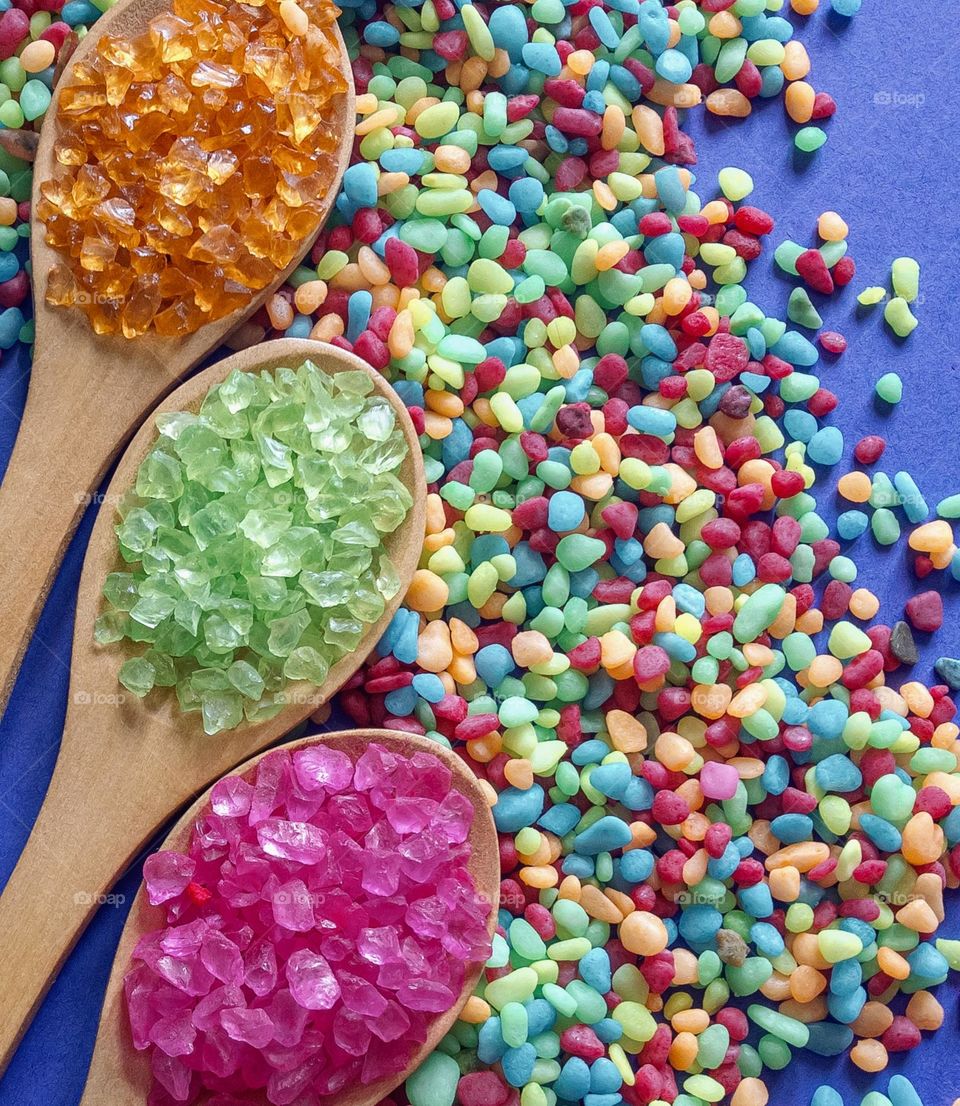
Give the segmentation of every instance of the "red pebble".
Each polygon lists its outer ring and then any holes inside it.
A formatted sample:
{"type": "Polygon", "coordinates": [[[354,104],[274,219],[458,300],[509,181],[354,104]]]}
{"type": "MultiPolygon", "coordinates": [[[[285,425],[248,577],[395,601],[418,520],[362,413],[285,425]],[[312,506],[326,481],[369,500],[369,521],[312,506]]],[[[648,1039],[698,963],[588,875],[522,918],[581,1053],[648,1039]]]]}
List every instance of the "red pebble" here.
{"type": "Polygon", "coordinates": [[[875,463],[883,453],[886,447],[886,441],[883,437],[876,435],[869,435],[859,440],[854,449],[854,457],[860,464],[867,465],[875,463]]]}
{"type": "Polygon", "coordinates": [[[457,1086],[457,1100],[461,1106],[506,1106],[512,1092],[502,1081],[498,1074],[493,1069],[462,1075],[457,1086]]]}
{"type": "Polygon", "coordinates": [[[852,257],[846,255],[837,262],[832,271],[833,280],[837,287],[842,287],[850,283],[856,271],[856,266],[852,257]]]}
{"type": "Polygon", "coordinates": [[[837,332],[829,331],[823,331],[818,335],[818,339],[823,349],[832,354],[838,355],[843,353],[847,347],[847,340],[843,335],[837,332]]]}
{"type": "Polygon", "coordinates": [[[921,1034],[919,1029],[906,1017],[902,1015],[894,1016],[893,1022],[883,1034],[880,1039],[888,1052],[901,1052],[910,1050],[918,1046],[921,1041],[921,1034]]]}
{"type": "Polygon", "coordinates": [[[0,60],[8,59],[15,54],[23,39],[29,34],[30,24],[29,16],[23,11],[18,8],[9,8],[0,17],[0,60]]]}
{"type": "Polygon", "coordinates": [[[906,617],[915,629],[926,632],[933,632],[941,627],[943,620],[943,605],[940,593],[933,591],[926,591],[910,598],[906,605],[906,617]]]}
{"type": "Polygon", "coordinates": [[[596,1034],[589,1026],[580,1024],[569,1027],[560,1034],[561,1047],[564,1051],[591,1063],[606,1054],[606,1047],[596,1034]]]}
{"type": "Polygon", "coordinates": [[[834,281],[821,253],[815,249],[809,249],[800,254],[795,263],[798,274],[809,287],[824,294],[831,294],[834,290],[834,281]]]}

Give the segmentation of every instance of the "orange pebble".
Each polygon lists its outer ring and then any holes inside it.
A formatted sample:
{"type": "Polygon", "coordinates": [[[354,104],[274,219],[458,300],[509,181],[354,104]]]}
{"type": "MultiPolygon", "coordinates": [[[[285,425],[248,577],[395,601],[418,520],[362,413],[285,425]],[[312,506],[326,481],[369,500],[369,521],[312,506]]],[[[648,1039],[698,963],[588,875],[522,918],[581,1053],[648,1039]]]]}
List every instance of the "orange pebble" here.
{"type": "Polygon", "coordinates": [[[812,86],[805,81],[798,80],[788,84],[784,98],[784,102],[787,113],[794,122],[802,124],[807,122],[811,119],[814,107],[815,97],[815,91],[812,86]]]}
{"type": "Polygon", "coordinates": [[[827,981],[822,973],[809,965],[800,965],[790,974],[790,991],[793,998],[800,1003],[806,1003],[811,1001],[823,992],[827,985],[827,981]]]}
{"type": "Polygon", "coordinates": [[[865,1039],[857,1042],[850,1051],[850,1059],[861,1070],[872,1073],[880,1071],[887,1067],[888,1057],[887,1049],[879,1040],[865,1039]]]}
{"type": "Polygon", "coordinates": [[[652,956],[664,950],[668,943],[668,933],[661,919],[648,911],[638,910],[629,915],[621,924],[619,930],[619,939],[627,950],[640,956],[652,956]]]}
{"type": "Polygon", "coordinates": [[[851,1028],[859,1037],[880,1037],[893,1022],[894,1015],[887,1005],[878,1001],[873,1000],[866,1002],[856,1020],[851,1023],[851,1028]]]}
{"type": "Polygon", "coordinates": [[[691,1032],[683,1032],[676,1035],[670,1046],[669,1053],[669,1062],[676,1071],[687,1071],[695,1061],[698,1049],[697,1037],[691,1032]]]}
{"type": "Polygon", "coordinates": [[[927,1031],[935,1031],[942,1026],[944,1019],[944,1009],[935,996],[928,991],[922,990],[914,993],[911,997],[906,1008],[906,1016],[917,1028],[927,1031]]]}
{"type": "Polygon", "coordinates": [[[730,1106],[767,1106],[769,1099],[769,1092],[765,1083],[757,1077],[748,1077],[741,1080],[736,1088],[730,1101],[730,1106]]]}
{"type": "Polygon", "coordinates": [[[724,117],[746,117],[751,113],[752,107],[749,99],[737,90],[729,88],[721,88],[710,93],[707,97],[705,103],[708,110],[713,114],[724,117]]]}
{"type": "Polygon", "coordinates": [[[512,786],[521,790],[527,790],[533,785],[534,779],[532,768],[530,761],[522,758],[509,760],[504,766],[503,770],[505,778],[512,786]]]}
{"type": "Polygon", "coordinates": [[[850,502],[863,503],[869,500],[872,490],[872,483],[869,476],[865,472],[859,471],[852,471],[843,475],[838,482],[837,489],[840,495],[850,502]]]}
{"type": "Polygon", "coordinates": [[[849,605],[850,614],[861,620],[870,620],[878,613],[880,605],[879,598],[866,588],[859,588],[854,590],[850,598],[849,605]]]}
{"type": "Polygon", "coordinates": [[[944,849],[944,833],[940,826],[935,823],[929,813],[922,811],[911,817],[903,830],[902,853],[907,862],[914,865],[923,865],[939,861],[944,849]]]}

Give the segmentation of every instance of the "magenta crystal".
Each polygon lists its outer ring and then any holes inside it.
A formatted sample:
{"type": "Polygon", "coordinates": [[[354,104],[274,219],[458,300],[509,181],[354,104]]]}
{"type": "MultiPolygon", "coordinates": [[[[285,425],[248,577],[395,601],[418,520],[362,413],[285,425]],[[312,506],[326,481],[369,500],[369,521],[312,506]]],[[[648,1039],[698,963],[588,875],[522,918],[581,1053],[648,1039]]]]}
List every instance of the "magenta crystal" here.
{"type": "Polygon", "coordinates": [[[354,764],[346,754],[318,745],[291,754],[282,748],[265,755],[249,778],[227,777],[213,787],[210,808],[197,822],[186,854],[169,851],[151,856],[143,867],[149,900],[163,909],[164,926],[140,939],[123,985],[135,1048],[149,1051],[155,1081],[148,1106],[207,1103],[211,1106],[247,1106],[264,1098],[274,1106],[311,1102],[333,1106],[345,1088],[368,1084],[404,1069],[435,1016],[451,1008],[461,990],[467,965],[489,958],[489,903],[477,894],[468,871],[472,804],[451,787],[451,771],[433,754],[399,755],[373,743],[354,764]]]}

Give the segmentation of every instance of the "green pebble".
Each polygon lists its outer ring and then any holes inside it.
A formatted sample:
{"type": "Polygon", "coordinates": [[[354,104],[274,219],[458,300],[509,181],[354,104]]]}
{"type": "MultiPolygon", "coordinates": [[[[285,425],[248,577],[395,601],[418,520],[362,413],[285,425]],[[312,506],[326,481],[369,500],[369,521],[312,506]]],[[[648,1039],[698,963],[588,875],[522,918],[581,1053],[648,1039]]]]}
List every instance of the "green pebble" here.
{"type": "Polygon", "coordinates": [[[960,518],[960,494],[955,494],[941,500],[938,504],[936,509],[939,516],[944,519],[955,519],[960,518]]]}
{"type": "Polygon", "coordinates": [[[892,282],[895,295],[902,298],[908,303],[914,302],[918,297],[920,268],[918,263],[915,259],[908,257],[899,257],[893,261],[891,268],[892,282]]]}
{"type": "Polygon", "coordinates": [[[877,396],[893,406],[901,401],[903,393],[903,381],[896,372],[888,372],[878,379],[875,386],[877,396]]]}
{"type": "Polygon", "coordinates": [[[456,1060],[436,1050],[425,1059],[421,1066],[405,1081],[405,1090],[410,1106],[453,1106],[461,1073],[459,1065],[456,1060]]]}
{"type": "Polygon", "coordinates": [[[901,533],[901,528],[898,520],[889,508],[881,507],[875,511],[871,519],[871,530],[877,542],[882,545],[886,546],[895,544],[899,540],[901,533]]]}
{"type": "Polygon", "coordinates": [[[754,183],[751,176],[744,170],[734,167],[727,167],[720,170],[718,174],[718,182],[725,198],[733,202],[737,202],[743,200],[753,191],[754,183]]]}
{"type": "Polygon", "coordinates": [[[827,136],[824,130],[818,127],[808,126],[800,129],[795,135],[794,142],[797,148],[804,152],[810,153],[816,151],[825,144],[827,140],[827,136]]]}
{"type": "Polygon", "coordinates": [[[25,83],[20,93],[19,104],[25,120],[30,121],[36,120],[46,112],[51,100],[51,91],[41,80],[31,79],[25,83]]]}
{"type": "Polygon", "coordinates": [[[810,329],[817,329],[822,326],[823,320],[810,298],[805,288],[796,286],[790,294],[787,310],[788,317],[792,322],[810,329]]]}
{"type": "Polygon", "coordinates": [[[901,297],[897,296],[890,299],[884,307],[884,319],[898,337],[905,338],[917,327],[918,321],[911,311],[906,300],[901,297]]]}
{"type": "Polygon", "coordinates": [[[741,643],[752,642],[774,622],[783,606],[786,596],[784,589],[777,584],[764,584],[749,597],[734,619],[733,634],[737,641],[741,643]]]}
{"type": "Polygon", "coordinates": [[[805,1047],[809,1039],[809,1030],[805,1024],[760,1004],[751,1004],[747,1009],[748,1016],[755,1024],[773,1034],[781,1040],[795,1047],[801,1048],[805,1047]]]}

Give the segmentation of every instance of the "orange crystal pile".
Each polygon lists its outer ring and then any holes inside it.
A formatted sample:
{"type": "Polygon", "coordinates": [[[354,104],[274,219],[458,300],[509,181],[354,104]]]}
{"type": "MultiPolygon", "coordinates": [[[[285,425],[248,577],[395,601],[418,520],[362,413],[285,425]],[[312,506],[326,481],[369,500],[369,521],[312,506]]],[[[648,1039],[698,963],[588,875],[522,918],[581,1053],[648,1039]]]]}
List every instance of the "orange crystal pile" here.
{"type": "Polygon", "coordinates": [[[346,92],[335,22],[338,11],[329,0],[247,0],[174,0],[171,9],[152,18],[145,32],[129,38],[103,36],[92,54],[74,65],[59,98],[55,178],[43,183],[37,214],[46,224],[46,242],[65,257],[48,275],[47,299],[50,304],[81,307],[97,333],[184,335],[243,306],[281,274],[316,230],[335,175],[341,138],[332,101],[346,92]]]}

